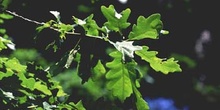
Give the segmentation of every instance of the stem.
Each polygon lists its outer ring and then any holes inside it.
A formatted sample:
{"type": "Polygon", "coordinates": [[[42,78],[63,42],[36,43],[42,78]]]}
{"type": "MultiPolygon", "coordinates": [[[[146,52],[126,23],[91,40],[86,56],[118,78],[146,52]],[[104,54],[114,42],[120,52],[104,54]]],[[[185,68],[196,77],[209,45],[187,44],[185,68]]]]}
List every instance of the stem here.
{"type": "Polygon", "coordinates": [[[81,37],[77,42],[73,49],[73,50],[77,50],[76,49],[79,44],[81,40],[81,37]]]}
{"type": "Polygon", "coordinates": [[[5,10],[6,12],[10,14],[20,18],[26,21],[27,21],[40,25],[44,25],[45,23],[44,22],[40,22],[29,19],[17,14],[14,12],[7,10],[5,10]]]}
{"type": "MultiPolygon", "coordinates": [[[[44,22],[40,22],[33,20],[30,19],[22,16],[18,14],[17,14],[14,12],[7,10],[5,10],[6,12],[14,16],[22,19],[29,22],[39,25],[44,25],[45,23],[44,22]]],[[[105,41],[109,41],[107,42],[111,41],[106,37],[96,36],[91,35],[87,35],[85,36],[96,38],[101,39],[105,41]]],[[[73,35],[82,35],[80,33],[70,32],[65,32],[66,34],[73,35]]],[[[51,29],[55,31],[60,32],[59,29],[52,27],[48,27],[51,29]]]]}

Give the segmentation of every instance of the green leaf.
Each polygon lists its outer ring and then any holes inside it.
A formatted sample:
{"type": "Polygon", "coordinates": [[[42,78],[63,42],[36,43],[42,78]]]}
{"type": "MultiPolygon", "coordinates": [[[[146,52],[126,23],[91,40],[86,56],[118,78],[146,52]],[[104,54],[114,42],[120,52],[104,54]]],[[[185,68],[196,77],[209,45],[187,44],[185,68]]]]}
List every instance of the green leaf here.
{"type": "Polygon", "coordinates": [[[20,104],[25,104],[28,100],[27,101],[27,96],[22,96],[24,97],[17,97],[19,101],[20,104]]]}
{"type": "Polygon", "coordinates": [[[111,4],[108,8],[104,6],[101,6],[101,10],[103,14],[107,20],[108,21],[103,24],[110,30],[114,30],[113,31],[119,32],[123,29],[126,29],[129,25],[130,27],[130,23],[128,22],[127,22],[129,15],[130,17],[131,10],[127,8],[128,9],[124,10],[120,13],[121,17],[119,19],[117,16],[118,13],[115,10],[114,6],[112,5],[111,4]]]}
{"type": "Polygon", "coordinates": [[[34,88],[38,90],[47,95],[52,95],[51,91],[49,90],[47,86],[43,84],[39,81],[35,83],[34,88]]]}
{"type": "Polygon", "coordinates": [[[61,31],[67,32],[73,30],[73,26],[69,24],[63,24],[63,23],[59,25],[61,31]]]}
{"type": "Polygon", "coordinates": [[[24,85],[28,88],[32,90],[33,86],[34,88],[35,83],[35,79],[33,78],[28,78],[30,79],[26,79],[26,81],[22,82],[22,85],[24,85]]]}
{"type": "Polygon", "coordinates": [[[102,97],[105,92],[106,91],[103,91],[102,87],[103,83],[100,81],[101,82],[95,81],[97,82],[94,81],[90,78],[88,81],[83,84],[83,88],[85,88],[86,92],[87,90],[86,94],[90,94],[91,95],[93,100],[95,101],[99,98],[102,97]],[[97,89],[94,89],[95,88],[97,89]]]}
{"type": "Polygon", "coordinates": [[[107,82],[107,88],[112,91],[114,97],[115,96],[122,102],[133,93],[132,86],[132,82],[129,75],[129,71],[127,67],[126,69],[126,64],[122,63],[121,58],[122,56],[120,52],[116,51],[116,52],[109,53],[111,54],[109,55],[115,59],[111,62],[108,62],[106,65],[106,66],[111,69],[107,72],[106,77],[108,81],[107,82]]]}
{"type": "Polygon", "coordinates": [[[97,64],[96,65],[93,69],[92,77],[93,81],[99,80],[100,79],[105,75],[106,71],[105,67],[104,66],[101,61],[102,60],[98,60],[97,64]]]}
{"type": "Polygon", "coordinates": [[[141,50],[135,51],[136,54],[141,57],[142,60],[149,62],[151,67],[156,71],[159,71],[165,74],[168,74],[170,72],[180,72],[182,71],[179,64],[177,62],[179,61],[174,61],[174,58],[171,58],[166,60],[159,58],[156,56],[158,52],[154,51],[148,51],[149,48],[147,46],[143,46],[143,49],[141,50]]]}
{"type": "Polygon", "coordinates": [[[0,24],[3,24],[4,22],[4,20],[2,19],[0,19],[0,24]]]}
{"type": "Polygon", "coordinates": [[[76,106],[78,110],[86,110],[83,105],[82,101],[80,100],[76,105],[76,106]]]}
{"type": "Polygon", "coordinates": [[[74,19],[76,24],[78,24],[83,27],[86,33],[86,35],[91,36],[98,36],[99,34],[99,30],[101,30],[101,29],[97,24],[95,20],[93,20],[93,16],[95,15],[92,14],[89,16],[83,21],[81,19],[77,18],[74,16],[73,15],[73,19],[74,19]]]}
{"type": "Polygon", "coordinates": [[[36,28],[36,29],[38,33],[42,31],[43,29],[48,28],[54,23],[56,22],[53,20],[51,20],[45,23],[43,24],[45,25],[41,25],[36,28]]]}
{"type": "Polygon", "coordinates": [[[144,100],[141,94],[137,89],[138,88],[134,88],[134,92],[136,97],[136,104],[137,110],[150,110],[150,109],[147,102],[144,100]]]}
{"type": "Polygon", "coordinates": [[[34,78],[26,78],[25,74],[21,73],[18,74],[19,80],[23,81],[22,82],[21,85],[26,88],[31,89],[29,90],[34,90],[35,80],[34,78]]]}
{"type": "Polygon", "coordinates": [[[4,43],[0,37],[0,51],[4,49],[7,49],[7,47],[4,43]]]}
{"type": "Polygon", "coordinates": [[[57,89],[58,90],[56,95],[57,97],[66,96],[67,95],[64,91],[62,87],[59,82],[51,79],[50,83],[52,83],[52,87],[49,89],[52,90],[57,89]]]}
{"type": "Polygon", "coordinates": [[[6,29],[0,28],[0,34],[5,34],[6,33],[6,29]]]}
{"type": "Polygon", "coordinates": [[[5,19],[12,19],[14,17],[12,15],[5,13],[0,13],[0,18],[5,19]]]}
{"type": "Polygon", "coordinates": [[[5,77],[9,77],[13,75],[14,73],[12,71],[8,71],[5,73],[0,71],[0,80],[1,80],[5,77]]]}
{"type": "Polygon", "coordinates": [[[66,39],[66,33],[69,32],[73,31],[74,30],[73,25],[67,24],[66,24],[60,23],[62,24],[57,24],[59,29],[60,35],[61,40],[62,39],[66,39]]]}
{"type": "Polygon", "coordinates": [[[6,58],[0,57],[0,79],[1,81],[4,77],[8,77],[13,75],[14,73],[11,69],[6,67],[5,64],[6,61],[7,63],[8,58],[6,58]]]}
{"type": "Polygon", "coordinates": [[[5,65],[8,69],[9,68],[15,72],[20,73],[25,73],[26,71],[26,66],[20,64],[18,60],[15,58],[11,58],[13,59],[9,59],[6,63],[5,61],[5,65]]]}
{"type": "Polygon", "coordinates": [[[97,36],[99,35],[99,30],[101,30],[101,29],[97,24],[95,20],[93,20],[93,16],[95,15],[92,14],[86,18],[86,23],[87,24],[83,25],[84,30],[85,28],[86,34],[86,35],[90,35],[97,36]]]}
{"type": "Polygon", "coordinates": [[[139,16],[137,20],[137,25],[134,24],[132,28],[132,30],[129,34],[128,36],[129,40],[139,40],[147,38],[156,39],[158,39],[159,35],[159,33],[163,27],[163,24],[161,20],[160,21],[161,15],[157,13],[155,14],[153,14],[147,18],[146,18],[143,16],[139,16]]]}
{"type": "Polygon", "coordinates": [[[19,48],[15,50],[15,52],[14,50],[10,56],[11,57],[15,57],[19,60],[21,64],[25,64],[27,62],[31,61],[35,61],[39,60],[40,56],[40,55],[37,51],[36,49],[25,49],[19,48]]]}
{"type": "Polygon", "coordinates": [[[137,110],[150,110],[150,109],[146,101],[142,98],[137,98],[136,107],[137,105],[137,110]]]}
{"type": "MultiPolygon", "coordinates": [[[[71,103],[69,104],[72,105],[77,108],[76,109],[76,110],[86,110],[83,105],[82,101],[80,100],[77,104],[71,103]]],[[[75,110],[75,109],[74,109],[74,110],[75,110]]]]}
{"type": "Polygon", "coordinates": [[[99,35],[99,31],[97,31],[101,29],[100,28],[97,24],[95,20],[92,19],[94,15],[92,13],[88,18],[87,16],[86,23],[84,26],[85,31],[86,29],[86,34],[89,35],[98,36],[99,35]]]}

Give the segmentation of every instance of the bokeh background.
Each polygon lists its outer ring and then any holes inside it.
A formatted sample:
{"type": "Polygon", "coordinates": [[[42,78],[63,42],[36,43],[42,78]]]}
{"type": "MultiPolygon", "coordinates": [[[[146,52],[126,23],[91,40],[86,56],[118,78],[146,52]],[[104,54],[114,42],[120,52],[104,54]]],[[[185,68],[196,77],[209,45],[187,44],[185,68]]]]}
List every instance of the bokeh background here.
{"type": "MultiPolygon", "coordinates": [[[[54,19],[53,15],[48,12],[52,10],[61,12],[61,20],[65,23],[73,23],[72,16],[76,16],[83,19],[92,13],[94,13],[94,19],[99,23],[103,23],[105,20],[100,10],[100,6],[103,5],[107,6],[113,4],[117,10],[119,12],[127,8],[131,8],[131,14],[128,22],[135,23],[138,16],[142,15],[146,17],[155,13],[160,13],[164,25],[164,29],[168,30],[170,34],[162,36],[159,40],[147,40],[142,42],[145,43],[153,50],[159,51],[159,57],[174,57],[178,59],[183,71],[180,73],[174,73],[166,75],[150,70],[146,71],[148,75],[141,83],[142,84],[140,90],[143,95],[153,110],[220,110],[220,89],[219,62],[219,40],[220,35],[219,30],[219,7],[217,1],[212,0],[140,0],[64,0],[9,0],[7,9],[20,15],[36,21],[43,22],[54,19]]],[[[62,49],[55,53],[51,50],[45,51],[45,48],[56,33],[49,31],[43,32],[39,35],[37,34],[36,30],[37,25],[17,17],[13,19],[5,22],[6,23],[2,26],[7,29],[7,34],[11,37],[12,41],[16,44],[16,48],[25,49],[31,49],[25,53],[23,49],[17,56],[22,59],[34,59],[45,65],[49,62],[58,61],[67,50],[72,47],[71,43],[75,41],[68,40],[62,45],[62,49]],[[39,36],[37,40],[33,38],[39,36]]],[[[11,51],[3,51],[7,54],[16,54],[11,51]]],[[[57,78],[60,79],[65,80],[65,78],[57,78]]],[[[67,85],[66,89],[69,89],[67,85]]]]}

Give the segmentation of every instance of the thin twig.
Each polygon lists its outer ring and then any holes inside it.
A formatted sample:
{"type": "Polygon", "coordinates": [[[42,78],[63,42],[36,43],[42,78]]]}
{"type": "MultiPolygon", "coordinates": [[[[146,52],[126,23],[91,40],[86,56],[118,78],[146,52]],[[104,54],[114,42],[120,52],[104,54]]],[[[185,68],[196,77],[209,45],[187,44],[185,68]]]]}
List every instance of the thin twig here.
{"type": "MultiPolygon", "coordinates": [[[[17,17],[29,22],[34,23],[40,25],[44,25],[45,23],[44,22],[40,22],[33,20],[27,18],[17,14],[14,12],[7,10],[5,10],[6,12],[17,17]]],[[[66,34],[79,35],[80,35],[80,33],[66,32],[66,34]]],[[[60,32],[59,29],[53,28],[55,27],[49,27],[50,29],[60,32]]]]}
{"type": "MultiPolygon", "coordinates": [[[[17,17],[29,22],[30,22],[40,25],[44,25],[45,23],[44,22],[40,22],[33,20],[27,18],[17,14],[14,12],[7,10],[5,10],[6,12],[17,17]]],[[[70,32],[65,32],[66,34],[73,35],[82,35],[80,33],[70,32]]],[[[105,39],[103,37],[99,36],[86,35],[86,36],[100,39],[105,39]]],[[[60,32],[60,30],[56,28],[52,27],[48,27],[51,29],[55,31],[60,32]]]]}
{"type": "Polygon", "coordinates": [[[45,23],[44,22],[40,22],[29,19],[17,14],[14,12],[7,10],[5,10],[6,12],[10,14],[20,18],[26,21],[27,21],[40,25],[44,25],[45,23]]]}

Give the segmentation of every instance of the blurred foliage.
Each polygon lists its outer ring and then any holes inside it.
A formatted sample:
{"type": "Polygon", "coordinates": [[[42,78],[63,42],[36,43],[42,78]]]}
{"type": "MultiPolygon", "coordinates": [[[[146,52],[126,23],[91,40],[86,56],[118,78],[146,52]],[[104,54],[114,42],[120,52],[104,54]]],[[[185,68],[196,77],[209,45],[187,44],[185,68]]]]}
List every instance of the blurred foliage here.
{"type": "Polygon", "coordinates": [[[11,58],[15,58],[14,57],[18,59],[20,62],[20,63],[25,65],[26,64],[30,62],[35,62],[35,64],[40,65],[44,68],[45,68],[50,65],[48,61],[42,57],[42,55],[35,49],[23,49],[19,48],[17,49],[11,53],[9,57],[11,58]]]}
{"type": "Polygon", "coordinates": [[[171,56],[177,59],[179,60],[177,61],[179,61],[186,64],[187,67],[191,69],[195,68],[197,66],[197,62],[188,56],[175,53],[174,53],[172,54],[171,55],[171,56]]]}

